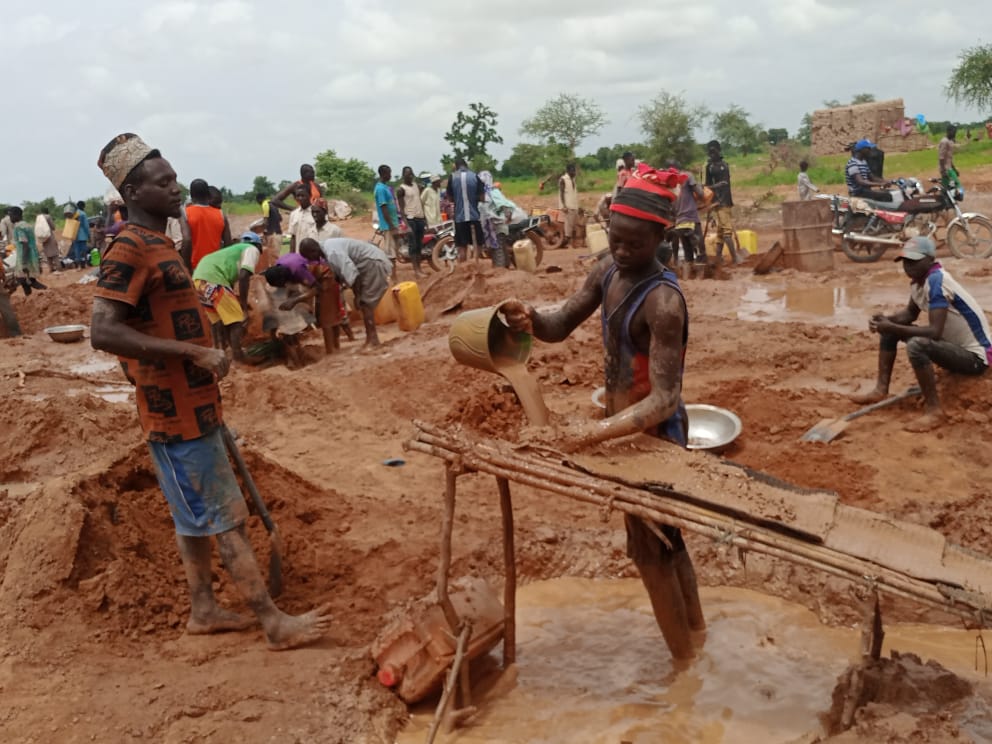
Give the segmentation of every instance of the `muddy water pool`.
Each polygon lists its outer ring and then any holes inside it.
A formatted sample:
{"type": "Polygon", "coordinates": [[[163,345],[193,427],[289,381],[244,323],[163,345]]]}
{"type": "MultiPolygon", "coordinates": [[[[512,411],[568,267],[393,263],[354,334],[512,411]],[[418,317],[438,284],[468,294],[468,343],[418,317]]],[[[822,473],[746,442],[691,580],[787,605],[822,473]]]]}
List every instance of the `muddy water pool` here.
{"type": "MultiPolygon", "coordinates": [[[[531,583],[518,592],[518,650],[516,666],[501,675],[494,667],[476,683],[481,711],[471,725],[437,741],[477,744],[580,742],[592,744],[704,743],[767,744],[792,741],[810,732],[821,732],[819,716],[829,708],[835,680],[859,652],[860,629],[824,627],[811,612],[799,605],[748,590],[722,587],[701,589],[709,629],[706,644],[691,669],[676,675],[639,580],[592,580],[567,578],[531,583]]],[[[974,671],[974,634],[952,629],[894,624],[886,627],[885,655],[891,647],[935,659],[962,676],[978,682],[983,678],[974,671]]],[[[421,743],[433,717],[433,702],[415,707],[410,725],[397,738],[398,744],[421,743]]]]}

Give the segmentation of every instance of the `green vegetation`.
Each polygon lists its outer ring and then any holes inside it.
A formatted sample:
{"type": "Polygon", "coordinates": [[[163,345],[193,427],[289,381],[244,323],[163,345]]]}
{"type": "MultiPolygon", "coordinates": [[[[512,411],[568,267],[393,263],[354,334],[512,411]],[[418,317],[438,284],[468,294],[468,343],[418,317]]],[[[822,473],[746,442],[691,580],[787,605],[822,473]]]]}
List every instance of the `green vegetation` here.
{"type": "Polygon", "coordinates": [[[959,64],[952,72],[945,89],[945,95],[950,99],[960,104],[965,104],[992,113],[992,44],[981,46],[976,46],[962,51],[959,57],[959,64]]]}
{"type": "Polygon", "coordinates": [[[591,136],[597,134],[608,121],[601,107],[594,101],[583,98],[577,94],[561,93],[558,97],[549,100],[537,110],[533,116],[522,123],[519,133],[545,140],[547,144],[564,146],[568,159],[575,159],[577,144],[591,136]]]}

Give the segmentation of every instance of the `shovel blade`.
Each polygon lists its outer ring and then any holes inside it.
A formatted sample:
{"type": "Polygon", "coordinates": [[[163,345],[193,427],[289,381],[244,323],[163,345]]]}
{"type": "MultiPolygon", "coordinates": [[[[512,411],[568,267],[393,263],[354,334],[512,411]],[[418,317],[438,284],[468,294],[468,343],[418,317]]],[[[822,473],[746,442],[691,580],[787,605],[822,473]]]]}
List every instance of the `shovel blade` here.
{"type": "Polygon", "coordinates": [[[841,434],[849,425],[849,421],[842,419],[823,419],[806,432],[799,441],[828,443],[841,434]]]}

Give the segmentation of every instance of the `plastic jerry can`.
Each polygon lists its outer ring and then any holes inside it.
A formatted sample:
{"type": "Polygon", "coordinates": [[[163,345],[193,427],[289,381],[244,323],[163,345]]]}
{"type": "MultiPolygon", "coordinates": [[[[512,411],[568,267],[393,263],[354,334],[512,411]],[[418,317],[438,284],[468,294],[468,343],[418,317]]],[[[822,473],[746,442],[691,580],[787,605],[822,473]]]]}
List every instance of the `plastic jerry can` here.
{"type": "Polygon", "coordinates": [[[376,325],[383,325],[397,321],[398,311],[397,302],[392,291],[387,290],[376,307],[374,313],[374,321],[376,325]]]}
{"type": "Polygon", "coordinates": [[[93,248],[89,254],[89,262],[91,266],[99,266],[101,261],[100,251],[96,248],[93,248]]]}
{"type": "Polygon", "coordinates": [[[757,253],[757,236],[755,232],[751,230],[737,230],[737,238],[742,249],[753,255],[757,253]]]}
{"type": "Polygon", "coordinates": [[[390,292],[394,295],[397,312],[397,320],[400,329],[408,332],[416,330],[424,322],[425,316],[424,308],[418,285],[414,282],[408,281],[397,284],[390,292]]]}
{"type": "Polygon", "coordinates": [[[515,265],[518,269],[531,273],[536,273],[537,269],[534,243],[529,239],[523,239],[515,242],[512,247],[515,265]]]}

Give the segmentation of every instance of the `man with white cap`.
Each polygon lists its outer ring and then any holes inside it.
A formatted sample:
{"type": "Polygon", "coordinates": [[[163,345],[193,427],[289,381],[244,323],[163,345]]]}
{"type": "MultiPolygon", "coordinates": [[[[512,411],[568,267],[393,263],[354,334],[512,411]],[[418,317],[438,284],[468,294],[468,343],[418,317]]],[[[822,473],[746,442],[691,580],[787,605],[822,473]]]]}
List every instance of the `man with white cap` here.
{"type": "Polygon", "coordinates": [[[230,369],[226,354],[212,346],[207,318],[182,259],[165,233],[167,217],[178,217],[183,198],[174,171],[158,150],[151,148],[135,134],[118,135],[103,148],[97,164],[123,197],[128,209],[128,222],[105,253],[95,292],[90,341],[95,349],[117,354],[127,378],[134,384],[138,411],[160,486],[168,502],[191,596],[191,612],[186,632],[200,634],[247,629],[260,622],[271,650],[293,648],[320,639],[330,624],[326,606],[296,617],[280,611],[270,597],[244,529],[248,511],[228,459],[222,437],[223,421],[218,382],[230,369]],[[215,536],[222,561],[256,617],[242,615],[220,607],[212,590],[211,536],[215,536]]]}
{"type": "Polygon", "coordinates": [[[877,314],[869,321],[869,330],[880,335],[878,370],[875,388],[867,393],[853,396],[854,402],[868,404],[887,398],[899,341],[905,342],[908,357],[924,398],[924,414],[905,427],[910,431],[920,432],[930,430],[940,425],[945,417],[937,393],[934,364],[953,373],[968,375],[982,375],[992,361],[992,337],[984,311],[972,296],[948,274],[936,260],[936,246],[930,238],[918,236],[907,241],[896,258],[911,281],[909,302],[906,308],[889,316],[877,314]],[[927,312],[929,325],[914,325],[922,310],[927,312]]]}

